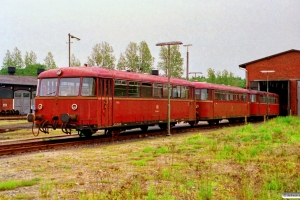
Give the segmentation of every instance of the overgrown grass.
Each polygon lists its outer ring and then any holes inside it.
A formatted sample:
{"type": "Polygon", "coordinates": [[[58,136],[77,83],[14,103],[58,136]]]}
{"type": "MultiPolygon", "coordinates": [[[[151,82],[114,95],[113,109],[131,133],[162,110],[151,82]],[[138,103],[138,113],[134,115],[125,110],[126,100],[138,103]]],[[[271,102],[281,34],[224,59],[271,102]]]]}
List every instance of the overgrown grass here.
{"type": "MultiPolygon", "coordinates": [[[[22,165],[26,166],[28,173],[43,177],[43,181],[36,182],[40,189],[37,193],[29,194],[29,197],[52,199],[166,199],[281,199],[282,192],[300,192],[300,164],[299,147],[300,135],[298,131],[300,127],[300,119],[296,117],[279,117],[265,123],[257,124],[248,124],[244,126],[227,128],[211,131],[205,131],[198,133],[177,135],[127,143],[117,143],[110,145],[77,150],[73,149],[69,151],[56,153],[39,153],[22,160],[22,165]]],[[[11,170],[6,173],[15,174],[17,170],[11,170]]],[[[0,172],[4,170],[0,164],[0,172]]]]}
{"type": "Polygon", "coordinates": [[[21,187],[25,187],[34,185],[38,183],[41,179],[39,178],[34,178],[36,179],[28,180],[11,180],[0,182],[0,191],[3,190],[11,190],[21,187]]]}

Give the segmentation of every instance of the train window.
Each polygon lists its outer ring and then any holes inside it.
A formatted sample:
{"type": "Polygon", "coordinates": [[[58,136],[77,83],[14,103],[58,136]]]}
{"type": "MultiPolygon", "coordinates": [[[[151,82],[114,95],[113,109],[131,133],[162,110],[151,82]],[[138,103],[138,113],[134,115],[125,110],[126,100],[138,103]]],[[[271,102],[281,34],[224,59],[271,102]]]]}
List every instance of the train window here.
{"type": "Polygon", "coordinates": [[[81,91],[81,95],[84,96],[95,96],[95,88],[96,82],[95,78],[83,78],[81,91]]]}
{"type": "Polygon", "coordinates": [[[187,99],[188,97],[188,90],[189,92],[188,87],[182,86],[181,86],[181,98],[183,99],[187,99]]]}
{"type": "Polygon", "coordinates": [[[229,93],[229,100],[232,101],[233,101],[233,94],[231,93],[229,93]]]}
{"type": "Polygon", "coordinates": [[[162,84],[160,84],[154,83],[153,86],[153,97],[156,98],[162,98],[162,84]]]}
{"type": "MultiPolygon", "coordinates": [[[[195,89],[195,98],[196,100],[200,100],[201,98],[200,93],[201,95],[201,90],[199,89],[195,89]]],[[[202,90],[203,90],[203,89],[202,88],[202,90]]]]}
{"type": "Polygon", "coordinates": [[[80,78],[62,78],[60,79],[59,90],[59,96],[78,96],[79,92],[80,78]]]}
{"type": "Polygon", "coordinates": [[[172,89],[172,98],[180,98],[180,86],[173,86],[171,87],[172,89]]]}
{"type": "Polygon", "coordinates": [[[250,97],[250,101],[252,102],[256,102],[256,95],[255,94],[251,94],[250,97]]]}
{"type": "Polygon", "coordinates": [[[40,89],[39,96],[55,96],[57,91],[58,79],[56,78],[50,78],[48,79],[42,79],[40,82],[40,87],[39,85],[40,89]]]}
{"type": "MultiPolygon", "coordinates": [[[[163,98],[168,98],[168,86],[169,85],[165,84],[163,86],[163,98]]],[[[170,87],[172,87],[171,84],[170,87]]]]}
{"type": "Polygon", "coordinates": [[[266,97],[262,95],[260,95],[260,102],[262,103],[266,103],[267,101],[266,102],[266,97]]]}
{"type": "Polygon", "coordinates": [[[208,100],[208,89],[202,89],[201,92],[201,100],[208,100]]]}
{"type": "Polygon", "coordinates": [[[131,97],[140,97],[140,82],[129,82],[128,87],[128,96],[131,97]]]}
{"type": "Polygon", "coordinates": [[[114,96],[119,97],[127,97],[127,82],[124,80],[115,80],[114,91],[114,96]]]}
{"type": "Polygon", "coordinates": [[[220,92],[217,90],[215,90],[214,100],[215,99],[216,100],[220,100],[221,99],[220,95],[221,96],[220,92]]]}
{"type": "Polygon", "coordinates": [[[150,83],[142,83],[141,86],[141,97],[146,98],[151,98],[152,96],[152,84],[150,83]]]}

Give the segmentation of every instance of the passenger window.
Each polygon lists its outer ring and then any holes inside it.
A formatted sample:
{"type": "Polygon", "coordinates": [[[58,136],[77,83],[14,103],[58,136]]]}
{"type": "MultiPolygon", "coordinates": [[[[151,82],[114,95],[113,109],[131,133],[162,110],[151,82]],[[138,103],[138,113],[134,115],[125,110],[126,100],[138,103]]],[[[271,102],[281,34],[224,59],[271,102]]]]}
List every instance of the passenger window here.
{"type": "Polygon", "coordinates": [[[128,96],[131,97],[138,97],[139,99],[140,95],[140,82],[129,82],[128,87],[128,96]]]}
{"type": "Polygon", "coordinates": [[[114,91],[114,96],[119,97],[127,97],[127,82],[124,80],[115,80],[114,91]]]}
{"type": "Polygon", "coordinates": [[[152,96],[152,84],[150,83],[142,83],[141,90],[141,97],[144,98],[151,98],[152,96]]]}
{"type": "Polygon", "coordinates": [[[208,89],[201,89],[201,100],[208,100],[208,89]]]}
{"type": "Polygon", "coordinates": [[[81,93],[82,96],[95,96],[95,85],[96,81],[95,78],[83,78],[81,93]]]}
{"type": "Polygon", "coordinates": [[[162,98],[162,84],[160,84],[154,83],[153,86],[153,97],[156,98],[162,98]]]}
{"type": "Polygon", "coordinates": [[[182,86],[181,86],[181,98],[184,99],[188,99],[188,90],[189,92],[188,87],[182,86]]]}
{"type": "MultiPolygon", "coordinates": [[[[168,86],[169,85],[165,84],[163,86],[163,98],[168,98],[168,92],[169,94],[168,90],[168,86]]],[[[172,87],[171,84],[170,87],[172,87]]]]}
{"type": "MultiPolygon", "coordinates": [[[[195,89],[195,99],[197,100],[201,100],[199,99],[203,100],[200,98],[200,94],[201,90],[199,89],[195,89]]],[[[203,90],[203,89],[202,88],[202,90],[203,90]]]]}
{"type": "Polygon", "coordinates": [[[180,86],[173,86],[171,87],[172,89],[172,98],[180,98],[180,86]]]}

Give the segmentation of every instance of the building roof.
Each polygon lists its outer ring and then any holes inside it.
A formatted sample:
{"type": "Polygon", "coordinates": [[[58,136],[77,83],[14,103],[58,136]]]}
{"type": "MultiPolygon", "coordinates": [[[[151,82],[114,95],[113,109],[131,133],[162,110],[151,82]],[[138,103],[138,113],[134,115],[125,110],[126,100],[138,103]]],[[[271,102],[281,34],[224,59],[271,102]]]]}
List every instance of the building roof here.
{"type": "Polygon", "coordinates": [[[0,75],[0,85],[6,85],[4,84],[15,85],[21,85],[36,86],[37,84],[37,77],[35,76],[24,76],[6,75],[0,75]]]}
{"type": "Polygon", "coordinates": [[[272,55],[262,58],[252,61],[242,64],[239,65],[239,67],[244,68],[246,68],[246,64],[247,65],[257,62],[267,59],[270,59],[272,57],[276,57],[276,56],[292,52],[300,52],[300,50],[292,49],[287,51],[286,51],[272,55]]]}

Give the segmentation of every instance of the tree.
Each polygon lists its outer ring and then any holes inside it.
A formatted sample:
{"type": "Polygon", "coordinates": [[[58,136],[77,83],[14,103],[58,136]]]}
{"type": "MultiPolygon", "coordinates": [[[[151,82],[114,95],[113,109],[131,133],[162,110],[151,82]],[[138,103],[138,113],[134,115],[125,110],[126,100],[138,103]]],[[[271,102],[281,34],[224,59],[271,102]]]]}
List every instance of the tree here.
{"type": "Polygon", "coordinates": [[[81,66],[80,60],[75,58],[75,56],[73,53],[70,60],[70,66],[81,66]]]}
{"type": "Polygon", "coordinates": [[[14,66],[18,69],[23,68],[23,66],[24,66],[22,57],[21,52],[16,46],[12,55],[13,63],[14,61],[14,66]]]}
{"type": "Polygon", "coordinates": [[[112,53],[114,52],[112,47],[106,42],[102,42],[101,44],[97,44],[93,47],[92,52],[90,56],[88,59],[87,63],[92,66],[98,66],[109,69],[114,69],[115,67],[115,63],[116,59],[114,55],[112,53]]]}
{"type": "Polygon", "coordinates": [[[208,68],[207,71],[208,76],[206,79],[204,76],[200,77],[199,76],[195,78],[196,77],[191,78],[191,81],[195,81],[194,80],[201,82],[205,82],[212,83],[221,84],[245,88],[246,83],[245,79],[243,79],[240,77],[234,77],[234,75],[232,72],[228,72],[226,69],[221,72],[219,71],[215,72],[215,70],[211,68],[208,68]]]}
{"type": "Polygon", "coordinates": [[[30,65],[26,66],[23,70],[22,68],[22,74],[20,75],[29,76],[37,76],[37,69],[46,69],[46,66],[38,63],[30,65]]]}
{"type": "MultiPolygon", "coordinates": [[[[175,77],[180,78],[182,77],[184,71],[183,68],[183,59],[179,50],[179,45],[174,45],[170,46],[170,65],[171,77],[175,77]]],[[[161,46],[160,53],[159,52],[160,59],[163,61],[158,62],[158,68],[162,70],[167,74],[167,70],[168,52],[168,47],[166,46],[161,46]]]]}
{"type": "Polygon", "coordinates": [[[151,73],[153,69],[154,57],[152,57],[150,50],[147,43],[144,41],[142,41],[139,46],[139,53],[140,51],[139,60],[139,68],[140,72],[147,73],[151,73]]]}
{"type": "Polygon", "coordinates": [[[117,69],[120,70],[126,70],[127,66],[127,61],[124,55],[121,53],[120,56],[117,66],[117,69]]]}
{"type": "Polygon", "coordinates": [[[3,60],[3,68],[8,68],[6,67],[13,66],[14,65],[12,56],[9,50],[7,50],[6,54],[3,60]]]}
{"type": "Polygon", "coordinates": [[[25,55],[24,60],[25,67],[32,65],[34,65],[38,62],[35,61],[37,61],[37,57],[35,53],[32,51],[29,53],[26,51],[25,55]]]}
{"type": "Polygon", "coordinates": [[[9,50],[8,49],[5,57],[3,60],[3,68],[6,68],[10,66],[12,67],[16,67],[17,69],[19,68],[23,68],[23,62],[21,54],[21,52],[16,46],[13,53],[12,52],[11,54],[9,50]]]}
{"type": "Polygon", "coordinates": [[[54,60],[53,56],[51,52],[48,52],[48,53],[45,59],[44,58],[45,63],[44,65],[46,66],[46,70],[57,68],[57,67],[54,60]]]}
{"type": "Polygon", "coordinates": [[[127,65],[127,69],[133,72],[139,72],[139,56],[137,54],[139,48],[137,44],[138,43],[131,42],[130,43],[127,47],[125,53],[126,60],[127,65]]]}

